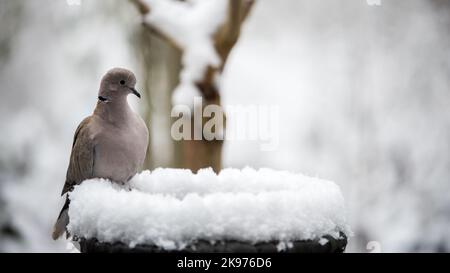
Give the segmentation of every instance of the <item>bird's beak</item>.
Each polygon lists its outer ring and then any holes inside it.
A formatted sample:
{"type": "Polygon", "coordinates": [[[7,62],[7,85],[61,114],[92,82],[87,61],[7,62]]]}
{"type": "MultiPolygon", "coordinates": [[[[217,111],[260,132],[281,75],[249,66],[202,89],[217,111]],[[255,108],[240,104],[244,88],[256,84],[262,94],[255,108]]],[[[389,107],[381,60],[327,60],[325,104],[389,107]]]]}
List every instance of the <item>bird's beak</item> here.
{"type": "Polygon", "coordinates": [[[141,96],[139,92],[134,88],[130,88],[133,94],[137,96],[139,98],[141,98],[141,96]]]}

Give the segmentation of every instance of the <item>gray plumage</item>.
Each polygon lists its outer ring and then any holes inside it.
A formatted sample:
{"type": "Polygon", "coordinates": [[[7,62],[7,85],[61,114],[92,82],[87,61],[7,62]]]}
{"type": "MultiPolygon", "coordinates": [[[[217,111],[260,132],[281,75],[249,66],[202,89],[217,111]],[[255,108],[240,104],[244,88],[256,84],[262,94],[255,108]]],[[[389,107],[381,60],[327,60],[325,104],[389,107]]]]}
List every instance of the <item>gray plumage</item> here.
{"type": "MultiPolygon", "coordinates": [[[[62,196],[72,190],[74,186],[87,179],[94,178],[105,178],[117,183],[125,183],[131,179],[143,165],[145,159],[148,142],[148,129],[140,116],[132,111],[127,102],[127,95],[132,93],[140,97],[140,95],[135,89],[136,80],[134,75],[131,71],[120,68],[115,68],[108,71],[102,79],[99,94],[99,100],[93,114],[82,121],[75,133],[66,179],[62,192],[62,196]]],[[[66,196],[66,201],[55,224],[52,236],[55,240],[63,234],[69,221],[68,211],[70,200],[66,196]]]]}

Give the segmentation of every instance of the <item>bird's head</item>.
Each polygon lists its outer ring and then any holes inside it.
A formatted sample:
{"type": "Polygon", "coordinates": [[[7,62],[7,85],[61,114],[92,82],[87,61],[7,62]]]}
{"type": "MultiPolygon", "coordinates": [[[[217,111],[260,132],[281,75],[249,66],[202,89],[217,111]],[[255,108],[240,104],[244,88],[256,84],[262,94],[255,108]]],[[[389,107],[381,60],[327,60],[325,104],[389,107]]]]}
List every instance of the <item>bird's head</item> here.
{"type": "Polygon", "coordinates": [[[141,96],[139,92],[135,88],[136,82],[136,78],[133,72],[123,68],[113,68],[108,71],[103,77],[101,81],[99,93],[99,99],[107,101],[108,100],[113,100],[121,97],[125,97],[129,94],[133,94],[140,98],[141,96]]]}

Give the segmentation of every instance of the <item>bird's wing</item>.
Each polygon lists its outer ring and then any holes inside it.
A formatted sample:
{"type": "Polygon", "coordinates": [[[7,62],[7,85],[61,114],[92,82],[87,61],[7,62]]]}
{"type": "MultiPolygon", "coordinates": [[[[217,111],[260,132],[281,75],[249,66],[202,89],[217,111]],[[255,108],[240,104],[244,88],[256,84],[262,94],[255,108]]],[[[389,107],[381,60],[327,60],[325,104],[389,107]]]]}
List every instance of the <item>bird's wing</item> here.
{"type": "Polygon", "coordinates": [[[71,190],[72,190],[74,186],[79,184],[83,181],[87,179],[93,178],[94,163],[95,153],[95,144],[89,133],[89,125],[91,121],[91,117],[86,117],[80,124],[77,129],[75,133],[70,160],[67,172],[66,179],[62,192],[62,195],[71,190]]]}

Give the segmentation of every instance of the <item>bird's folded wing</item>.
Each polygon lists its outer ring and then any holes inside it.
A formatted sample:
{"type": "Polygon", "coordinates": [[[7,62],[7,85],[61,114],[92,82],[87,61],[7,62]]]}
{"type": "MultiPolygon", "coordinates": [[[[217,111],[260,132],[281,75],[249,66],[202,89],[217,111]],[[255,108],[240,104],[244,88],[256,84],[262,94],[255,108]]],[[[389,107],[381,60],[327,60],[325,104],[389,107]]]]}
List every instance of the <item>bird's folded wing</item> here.
{"type": "Polygon", "coordinates": [[[71,190],[74,186],[79,184],[83,181],[87,179],[93,178],[94,163],[95,153],[95,145],[94,141],[91,137],[89,131],[89,125],[91,121],[91,117],[86,117],[81,123],[78,127],[75,133],[72,149],[69,165],[67,172],[66,179],[62,192],[62,195],[71,190]]]}

